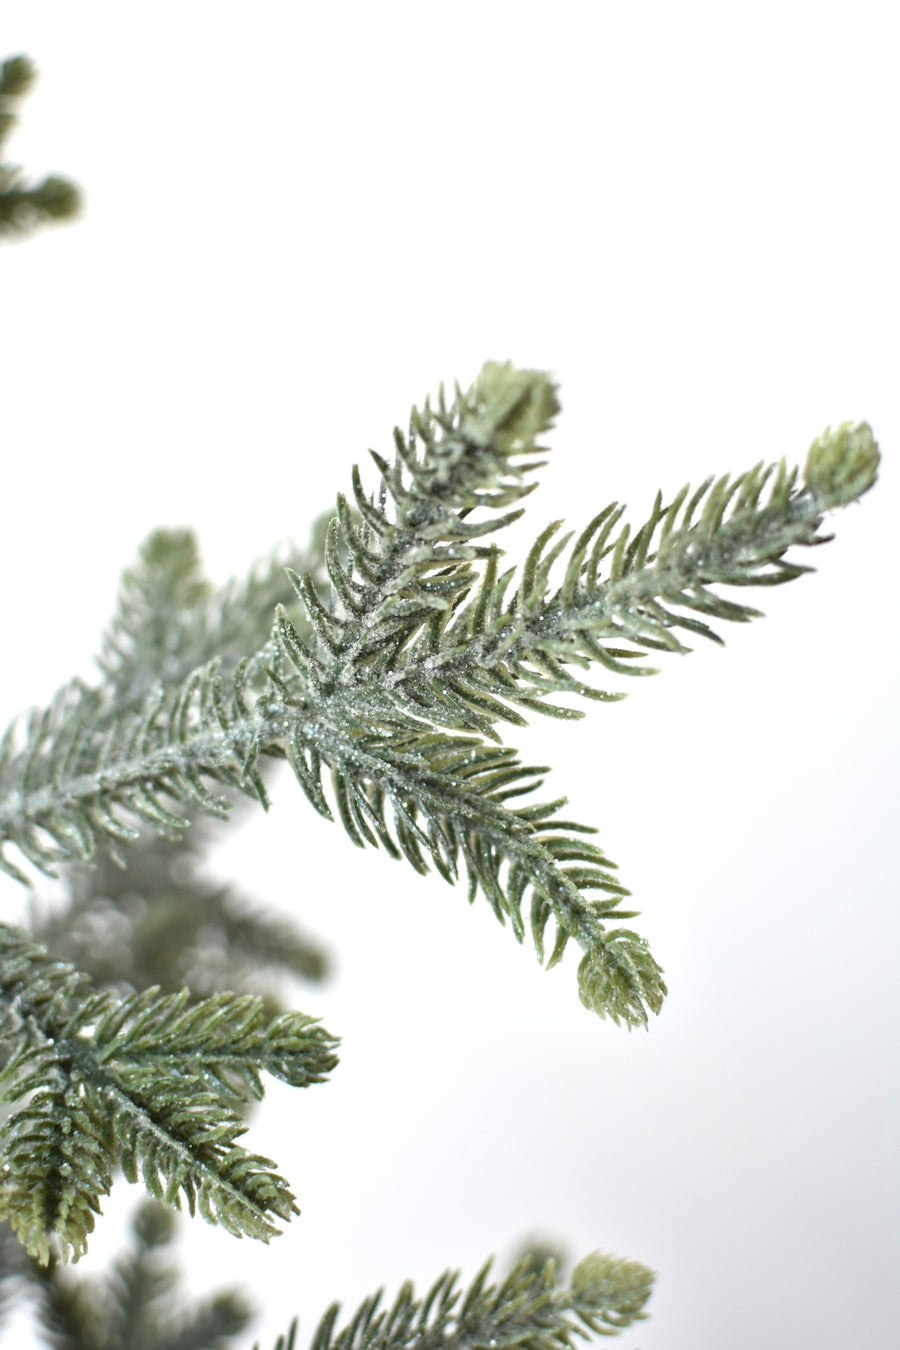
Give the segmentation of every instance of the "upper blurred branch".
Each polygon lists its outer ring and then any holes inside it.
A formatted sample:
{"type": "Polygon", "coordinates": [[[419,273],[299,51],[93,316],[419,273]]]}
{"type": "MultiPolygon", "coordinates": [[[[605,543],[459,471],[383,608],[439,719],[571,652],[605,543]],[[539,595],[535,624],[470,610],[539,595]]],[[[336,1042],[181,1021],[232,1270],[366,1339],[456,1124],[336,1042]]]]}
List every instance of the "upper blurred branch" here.
{"type": "MultiPolygon", "coordinates": [[[[0,236],[27,233],[44,222],[70,219],[80,211],[82,200],[79,189],[70,181],[53,174],[35,182],[29,182],[20,167],[7,163],[0,158],[0,236]]],[[[5,142],[17,123],[17,103],[30,92],[36,78],[36,68],[30,59],[21,55],[8,58],[0,64],[0,157],[4,152],[5,142]]]]}

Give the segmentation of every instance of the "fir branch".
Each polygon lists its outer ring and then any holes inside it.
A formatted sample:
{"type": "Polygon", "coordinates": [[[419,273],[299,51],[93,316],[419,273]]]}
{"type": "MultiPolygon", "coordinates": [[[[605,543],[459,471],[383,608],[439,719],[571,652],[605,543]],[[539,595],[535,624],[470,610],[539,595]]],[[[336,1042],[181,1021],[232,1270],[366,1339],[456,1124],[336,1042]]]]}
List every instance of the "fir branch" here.
{"type": "MultiPolygon", "coordinates": [[[[303,658],[304,674],[319,698],[355,696],[374,720],[382,710],[397,710],[427,722],[496,738],[494,722],[524,722],[517,707],[563,717],[582,717],[582,711],[547,702],[553,694],[571,693],[608,702],[625,695],[593,688],[581,673],[596,663],[617,675],[656,673],[640,661],[650,651],[688,652],[676,629],[721,641],[705,618],[745,622],[761,612],[721,595],[712,587],[780,584],[811,569],[784,559],[789,548],[826,542],[820,531],[825,513],[861,496],[874,483],[879,453],[866,423],[842,425],[813,442],[802,481],[784,465],[758,465],[736,478],[707,479],[693,494],[687,485],[666,505],[659,494],[649,519],[633,535],[618,502],[603,509],[572,543],[572,536],[557,537],[562,522],[553,522],[536,540],[522,568],[499,573],[497,549],[483,557],[480,578],[470,566],[455,576],[456,590],[438,605],[406,611],[395,635],[389,620],[393,595],[385,583],[378,594],[358,584],[364,611],[336,618],[356,582],[353,572],[374,576],[373,552],[377,539],[373,507],[359,526],[339,511],[334,527],[351,564],[331,564],[334,592],[329,606],[313,596],[308,582],[292,577],[318,636],[303,658]],[[562,584],[551,589],[554,564],[566,567],[562,584]]],[[[419,544],[416,556],[421,570],[440,562],[443,554],[419,544]]],[[[464,414],[444,415],[449,437],[464,414]]]]}
{"type": "MultiPolygon", "coordinates": [[[[0,236],[28,233],[40,223],[70,219],[82,208],[79,190],[66,179],[52,175],[28,185],[20,168],[4,162],[0,166],[0,236]]],[[[23,56],[14,56],[0,62],[0,149],[17,122],[17,104],[31,89],[36,78],[36,69],[32,61],[23,56]]]]}
{"type": "Polygon", "coordinates": [[[215,590],[203,571],[198,543],[192,530],[162,528],[152,533],[140,549],[136,561],[123,573],[112,619],[104,634],[97,664],[103,676],[103,700],[96,714],[97,724],[107,726],[130,713],[138,715],[159,684],[172,688],[190,678],[194,671],[216,660],[223,675],[230,678],[240,663],[265,646],[271,626],[271,613],[279,602],[290,606],[293,621],[308,629],[302,609],[293,596],[285,570],[303,570],[316,585],[324,579],[324,524],[320,521],[313,526],[310,543],[305,549],[284,545],[252,565],[241,579],[233,578],[215,590]]]}
{"type": "Polygon", "coordinates": [[[88,1295],[86,1289],[60,1277],[59,1268],[54,1265],[42,1266],[25,1258],[23,1264],[29,1267],[27,1274],[30,1291],[35,1297],[35,1313],[42,1342],[56,1350],[107,1350],[105,1331],[105,1308],[101,1309],[88,1295]]]}
{"type": "MultiPolygon", "coordinates": [[[[584,830],[556,818],[560,802],[509,808],[508,799],[532,788],[537,773],[482,742],[513,701],[539,707],[548,693],[575,688],[567,666],[596,660],[623,670],[639,648],[681,648],[673,627],[710,632],[701,620],[667,610],[665,602],[729,618],[746,618],[752,611],[710,591],[712,580],[747,583],[791,578],[803,570],[783,559],[790,544],[816,543],[823,512],[854,499],[873,482],[879,456],[868,427],[844,426],[813,444],[802,487],[781,467],[761,505],[770,471],[759,469],[658,507],[632,541],[625,529],[613,540],[614,510],[601,514],[575,544],[560,589],[549,595],[550,568],[562,549],[545,530],[526,562],[511,602],[505,603],[511,574],[497,578],[494,551],[469,542],[512,517],[486,522],[471,515],[510,506],[526,492],[518,459],[537,453],[536,439],[558,407],[547,376],[490,364],[471,391],[434,413],[414,414],[410,440],[398,437],[397,461],[383,469],[378,502],[356,493],[363,529],[340,507],[325,549],[332,597],[323,601],[312,578],[293,577],[314,634],[308,641],[280,608],[270,641],[227,676],[216,662],[191,674],[179,688],[159,687],[140,711],[109,722],[104,692],[73,684],[22,730],[11,729],[0,762],[0,836],[45,871],[59,860],[91,860],[100,845],[114,852],[137,837],[139,823],[176,838],[197,812],[225,816],[231,804],[223,789],[236,788],[266,803],[260,760],[287,757],[313,806],[331,817],[321,773],[329,768],[336,811],[356,844],[379,844],[423,872],[429,862],[450,882],[464,866],[472,896],[480,889],[521,939],[525,896],[539,956],[550,917],[556,921],[550,965],[573,936],[585,952],[579,972],[580,997],[593,1010],[635,1026],[660,1007],[665,987],[643,940],[627,929],[606,930],[624,891],[603,854],[577,837],[584,830]],[[461,724],[479,732],[479,738],[449,736],[435,727],[461,724]],[[481,586],[467,604],[477,562],[486,564],[481,586]],[[450,678],[472,660],[464,687],[450,678]],[[606,892],[607,899],[585,900],[584,890],[606,892]]],[[[0,852],[0,865],[21,876],[8,854],[0,852]]]]}
{"type": "Polygon", "coordinates": [[[234,890],[206,877],[197,866],[198,843],[209,843],[205,822],[198,822],[179,843],[155,836],[142,837],[130,854],[127,872],[99,852],[92,867],[73,865],[63,871],[68,896],[63,906],[36,899],[29,905],[30,931],[56,958],[69,961],[98,984],[115,987],[121,995],[156,985],[169,992],[186,985],[194,997],[206,997],[223,988],[262,995],[272,1017],[282,1009],[274,993],[273,976],[317,981],[327,973],[325,951],[291,919],[269,913],[234,890]]]}
{"type": "MultiPolygon", "coordinates": [[[[550,964],[558,960],[570,935],[586,950],[578,976],[582,1000],[595,1011],[636,1025],[646,1021],[645,1005],[658,1011],[665,988],[644,941],[626,929],[606,933],[601,920],[625,916],[615,908],[624,891],[601,852],[572,835],[585,832],[555,817],[560,802],[509,810],[505,801],[533,787],[536,771],[521,767],[511,751],[485,746],[473,738],[434,737],[396,720],[373,733],[353,725],[347,708],[335,719],[326,705],[317,713],[292,696],[290,685],[272,670],[272,691],[249,705],[239,671],[228,697],[215,669],[199,673],[172,696],[158,695],[142,718],[101,740],[84,737],[84,754],[77,756],[60,730],[73,716],[68,697],[32,723],[23,745],[0,771],[0,787],[9,783],[7,815],[0,797],[0,826],[32,862],[46,870],[59,859],[90,858],[104,836],[108,847],[137,836],[133,822],[140,819],[165,834],[176,834],[190,823],[186,810],[176,816],[169,802],[218,815],[228,811],[228,799],[211,793],[203,777],[265,798],[256,763],[260,755],[290,756],[292,767],[314,806],[331,816],[320,779],[323,764],[331,767],[340,815],[356,843],[380,843],[393,856],[405,855],[418,871],[427,870],[423,848],[443,878],[454,881],[462,857],[473,895],[480,888],[499,916],[509,913],[517,938],[522,939],[522,899],[531,891],[531,929],[540,956],[550,914],[558,924],[550,964]],[[584,901],[581,889],[605,890],[614,901],[584,901]],[[509,871],[505,896],[500,874],[506,863],[509,871]],[[393,816],[393,835],[385,813],[389,806],[393,816]],[[63,765],[55,763],[62,745],[63,765]]],[[[282,669],[286,663],[273,645],[273,664],[282,669]]],[[[75,707],[83,694],[74,688],[75,707]]]]}
{"type": "Polygon", "coordinates": [[[122,575],[114,616],[104,635],[97,661],[111,695],[105,701],[113,717],[142,706],[154,685],[160,681],[178,684],[197,667],[211,659],[207,614],[212,588],[202,569],[198,543],[193,531],[161,529],[151,534],[141,547],[137,560],[122,575]]]}
{"type": "MultiPolygon", "coordinates": [[[[121,846],[138,840],[137,822],[148,824],[161,836],[178,838],[196,812],[225,818],[231,800],[205,785],[210,778],[218,784],[240,785],[242,775],[233,767],[234,749],[230,741],[219,673],[215,666],[194,672],[182,686],[169,691],[157,684],[140,712],[106,722],[104,694],[76,680],[62,689],[48,707],[10,725],[0,748],[0,838],[15,844],[27,861],[53,877],[56,862],[92,861],[100,839],[113,857],[121,857],[121,846]],[[176,815],[171,806],[175,801],[187,808],[176,815]]],[[[21,881],[28,880],[7,856],[0,852],[0,867],[21,881]]],[[[242,786],[266,799],[261,781],[255,775],[242,786]]],[[[240,704],[244,681],[236,678],[232,699],[240,704]]]]}
{"type": "Polygon", "coordinates": [[[0,1129],[0,1217],[8,1217],[28,1252],[40,1262],[80,1256],[117,1164],[132,1182],[141,1175],[150,1194],[173,1205],[187,1204],[232,1233],[267,1239],[278,1231],[272,1220],[296,1213],[293,1196],[267,1159],[249,1153],[234,1141],[246,1130],[238,1107],[250,1097],[261,1097],[263,1071],[297,1087],[322,1081],[336,1063],[333,1038],[311,1019],[298,1013],[287,1013],[266,1024],[261,999],[226,993],[192,1004],[186,990],[170,996],[153,989],[121,999],[93,989],[86,977],[12,928],[0,931],[0,1032],[13,1052],[0,1076],[4,1100],[17,1104],[0,1129]]]}
{"type": "Polygon", "coordinates": [[[658,1013],[666,990],[659,969],[642,938],[627,929],[606,929],[607,921],[635,916],[618,907],[628,892],[613,875],[613,865],[597,847],[582,837],[595,831],[558,817],[566,799],[512,808],[507,803],[537,787],[542,770],[522,766],[511,749],[485,744],[476,738],[455,738],[396,727],[387,734],[368,735],[361,729],[329,722],[324,713],[295,720],[290,761],[313,806],[331,817],[320,776],[324,765],[330,766],[334,796],[343,825],[357,845],[381,845],[393,857],[405,856],[417,871],[427,871],[426,857],[446,881],[455,882],[462,864],[468,881],[470,902],[480,890],[502,923],[508,917],[519,942],[525,933],[524,903],[530,901],[529,925],[539,959],[544,960],[547,924],[556,921],[548,967],[560,960],[570,937],[584,949],[578,975],[580,998],[590,1010],[630,1026],[647,1024],[647,1009],[658,1013]],[[606,892],[606,897],[589,899],[582,892],[606,892]]]}
{"type": "MultiPolygon", "coordinates": [[[[382,1290],[365,1301],[341,1332],[334,1332],[340,1309],[336,1303],[328,1309],[313,1336],[310,1350],[489,1350],[521,1347],[525,1350],[570,1350],[574,1336],[586,1340],[590,1334],[610,1336],[647,1317],[644,1308],[652,1290],[653,1273],[641,1264],[594,1252],[575,1268],[569,1288],[558,1288],[555,1263],[551,1260],[539,1269],[526,1256],[499,1285],[488,1284],[489,1260],[463,1295],[457,1272],[445,1271],[423,1299],[416,1298],[412,1284],[404,1284],[391,1308],[382,1308],[382,1290]]],[[[297,1322],[277,1341],[276,1350],[296,1350],[297,1322]]]]}
{"type": "Polygon", "coordinates": [[[475,580],[472,562],[494,556],[497,546],[471,542],[513,523],[522,513],[521,507],[500,516],[491,514],[516,503],[534,489],[524,476],[541,466],[532,459],[543,450],[535,439],[550,426],[559,406],[553,381],[541,373],[488,362],[472,387],[448,408],[441,388],[438,409],[412,410],[408,438],[395,430],[396,458],[392,464],[371,452],[382,475],[377,496],[366,497],[357,469],[353,475],[354,508],[341,495],[327,534],[325,559],[332,593],[323,603],[312,578],[290,573],[315,633],[311,678],[318,694],[326,696],[339,684],[368,683],[426,622],[451,611],[475,580]]]}
{"type": "Polygon", "coordinates": [[[24,1257],[20,1259],[21,1274],[37,1296],[37,1310],[44,1339],[56,1350],[226,1350],[252,1317],[242,1298],[228,1290],[199,1305],[178,1307],[173,1298],[177,1291],[177,1272],[165,1250],[173,1241],[172,1214],[154,1202],[143,1202],[132,1221],[133,1243],[116,1261],[108,1277],[95,1277],[75,1283],[66,1268],[41,1266],[24,1257]]]}

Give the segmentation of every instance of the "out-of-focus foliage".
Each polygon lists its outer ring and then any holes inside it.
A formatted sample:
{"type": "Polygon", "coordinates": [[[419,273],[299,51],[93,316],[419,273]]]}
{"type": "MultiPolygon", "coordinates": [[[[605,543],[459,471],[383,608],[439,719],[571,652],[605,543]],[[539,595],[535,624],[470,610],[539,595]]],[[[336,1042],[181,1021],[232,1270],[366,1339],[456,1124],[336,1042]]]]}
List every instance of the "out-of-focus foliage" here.
{"type": "MultiPolygon", "coordinates": [[[[21,168],[0,159],[0,236],[29,233],[41,223],[71,219],[81,208],[81,196],[78,188],[69,180],[56,175],[49,175],[37,181],[29,181],[21,168]]],[[[6,141],[16,124],[19,103],[30,91],[36,78],[36,69],[32,61],[20,55],[5,59],[0,66],[0,156],[4,155],[6,141]]]]}
{"type": "Polygon", "coordinates": [[[101,853],[93,867],[75,864],[63,870],[64,902],[36,896],[31,903],[31,928],[37,938],[57,957],[70,962],[99,985],[112,987],[123,994],[157,986],[168,992],[187,986],[194,998],[207,997],[225,988],[262,996],[271,1015],[282,1010],[283,1001],[279,994],[287,979],[318,981],[328,972],[325,950],[291,918],[282,917],[236,892],[235,888],[209,879],[202,869],[202,851],[213,843],[209,829],[200,821],[180,842],[144,835],[130,854],[127,871],[101,853]]]}
{"type": "Polygon", "coordinates": [[[37,1334],[51,1350],[230,1350],[251,1319],[252,1313],[241,1295],[229,1290],[195,1306],[188,1303],[179,1289],[178,1271],[170,1249],[174,1236],[174,1216],[164,1206],[145,1200],[132,1218],[132,1245],[118,1257],[108,1276],[77,1280],[69,1269],[52,1263],[44,1267],[27,1256],[6,1225],[0,1225],[0,1287],[11,1294],[19,1293],[34,1305],[37,1334]]]}

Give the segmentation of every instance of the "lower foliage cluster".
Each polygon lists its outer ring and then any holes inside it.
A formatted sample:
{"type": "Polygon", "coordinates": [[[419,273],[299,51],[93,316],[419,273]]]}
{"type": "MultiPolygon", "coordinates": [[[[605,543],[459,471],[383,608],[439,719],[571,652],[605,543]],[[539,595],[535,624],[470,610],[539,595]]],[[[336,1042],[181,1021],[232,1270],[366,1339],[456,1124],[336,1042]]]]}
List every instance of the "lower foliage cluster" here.
{"type": "MultiPolygon", "coordinates": [[[[98,684],[71,681],[48,706],[12,723],[0,744],[0,868],[27,883],[33,870],[59,879],[62,900],[33,905],[30,932],[0,923],[0,1203],[3,1291],[28,1288],[48,1343],[62,1350],[187,1350],[226,1345],[246,1325],[247,1311],[234,1294],[195,1309],[173,1310],[169,1219],[156,1207],[139,1211],[132,1248],[102,1285],[75,1284],[64,1263],[79,1258],[116,1173],[141,1182],[155,1201],[195,1213],[237,1235],[269,1240],[299,1210],[275,1163],[242,1143],[268,1074],[296,1088],[322,1084],[337,1065],[337,1039],[313,1018],[280,1006],[282,978],[320,979],[327,965],[319,945],[296,927],[204,878],[197,864],[203,817],[230,818],[238,801],[268,805],[265,765],[286,759],[309,802],[361,847],[374,847],[484,899],[519,942],[529,932],[540,960],[555,965],[571,941],[580,947],[579,997],[592,1012],[630,1027],[645,1027],[667,991],[645,937],[611,923],[636,917],[622,906],[628,892],[589,828],[563,818],[565,799],[531,800],[547,770],[523,766],[499,732],[528,713],[576,717],[553,696],[576,693],[603,704],[623,695],[588,683],[591,666],[612,677],[648,674],[647,654],[686,653],[685,634],[721,641],[710,622],[747,622],[759,613],[720,589],[788,583],[809,569],[787,559],[788,549],[823,544],[823,514],[856,499],[874,483],[879,453],[867,424],[844,425],[814,441],[802,473],[777,463],[680,490],[633,532],[613,503],[575,537],[545,528],[520,567],[501,570],[495,534],[518,517],[559,400],[549,376],[489,362],[470,389],[414,413],[391,462],[375,454],[379,483],[367,494],[360,475],[306,551],[294,550],[217,591],[204,578],[194,537],[184,531],[157,531],[127,574],[98,662],[98,684]]],[[[643,1316],[653,1277],[644,1266],[595,1253],[559,1284],[557,1264],[529,1255],[495,1285],[484,1268],[466,1290],[448,1273],[421,1299],[406,1285],[391,1306],[371,1298],[340,1331],[334,1307],[313,1335],[313,1350],[417,1350],[448,1345],[561,1350],[583,1334],[611,1335],[643,1316]]],[[[284,1333],[279,1350],[295,1346],[296,1327],[284,1333]]]]}

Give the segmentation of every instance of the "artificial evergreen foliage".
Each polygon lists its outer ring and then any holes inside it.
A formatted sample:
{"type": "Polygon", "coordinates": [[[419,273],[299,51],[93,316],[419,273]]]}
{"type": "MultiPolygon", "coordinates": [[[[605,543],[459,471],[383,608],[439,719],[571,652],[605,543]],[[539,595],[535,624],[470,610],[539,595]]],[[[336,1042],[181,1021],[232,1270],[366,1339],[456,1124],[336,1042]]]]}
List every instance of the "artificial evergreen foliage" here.
{"type": "Polygon", "coordinates": [[[48,1268],[30,1260],[12,1238],[0,1236],[0,1275],[11,1290],[18,1290],[33,1302],[41,1337],[54,1350],[228,1350],[253,1316],[242,1297],[228,1291],[198,1305],[185,1305],[177,1295],[178,1273],[169,1249],[174,1235],[173,1213],[154,1201],[144,1201],[133,1216],[131,1245],[118,1257],[108,1278],[76,1282],[69,1268],[52,1264],[48,1268]]]}
{"type": "MultiPolygon", "coordinates": [[[[270,977],[317,980],[326,968],[321,947],[290,922],[206,879],[200,861],[212,818],[225,823],[252,801],[268,807],[267,767],[286,760],[310,804],[361,847],[372,846],[484,899],[520,942],[528,930],[540,960],[554,966],[572,940],[581,951],[578,990],[587,1009],[629,1027],[646,1026],[667,993],[661,970],[623,905],[628,892],[588,826],[566,819],[564,797],[534,798],[548,769],[523,765],[502,735],[528,715],[583,716],[558,696],[605,703],[625,697],[616,680],[653,673],[648,655],[688,652],[687,637],[722,641],[716,626],[760,613],[721,588],[779,585],[808,571],[790,550],[825,543],[824,515],[857,499],[875,483],[879,453],[867,424],[845,424],[813,441],[802,472],[777,462],[658,496],[649,518],[633,528],[614,502],[570,535],[555,521],[539,532],[521,567],[504,567],[497,535],[523,513],[560,400],[549,375],[490,361],[470,387],[416,410],[369,482],[358,469],[305,550],[288,545],[221,589],[209,583],[190,531],[157,530],[125,573],[92,681],[72,680],[47,705],[11,722],[0,745],[0,867],[19,882],[58,877],[58,895],[33,900],[30,932],[0,924],[0,1218],[0,1325],[16,1291],[29,1290],[45,1344],[67,1350],[227,1350],[248,1322],[247,1308],[230,1292],[195,1310],[172,1304],[171,1210],[182,1205],[235,1235],[269,1239],[298,1212],[293,1193],[270,1161],[238,1143],[267,1073],[296,1088],[324,1082],[337,1064],[336,1039],[312,1018],[286,1008],[270,977]],[[72,1273],[118,1170],[151,1194],[135,1219],[133,1243],[104,1282],[77,1283],[72,1273]]],[[[561,1284],[556,1261],[532,1251],[495,1285],[486,1265],[466,1291],[449,1271],[420,1299],[407,1283],[389,1308],[376,1293],[340,1331],[334,1304],[312,1336],[312,1350],[565,1349],[578,1337],[612,1335],[643,1318],[654,1276],[645,1266],[594,1252],[561,1284]]],[[[19,170],[0,165],[0,231],[21,232],[77,208],[77,190],[57,178],[27,188],[19,170]]],[[[35,72],[19,56],[0,66],[0,149],[35,72]]],[[[296,1350],[296,1321],[275,1348],[296,1350]]]]}
{"type": "MultiPolygon", "coordinates": [[[[609,922],[634,916],[620,907],[626,892],[587,828],[560,818],[564,800],[522,803],[546,771],[523,766],[499,737],[498,724],[521,721],[520,709],[573,716],[549,701],[557,693],[617,698],[586,684],[581,673],[595,663],[614,674],[646,673],[645,652],[687,650],[675,629],[715,638],[707,619],[747,620],[758,612],[721,595],[715,585],[766,585],[793,579],[807,569],[784,557],[791,545],[819,544],[824,512],[853,500],[874,482],[878,451],[866,425],[843,426],[813,442],[802,477],[782,464],[680,490],[632,534],[615,505],[601,512],[575,540],[545,528],[520,569],[499,570],[499,549],[487,536],[515,518],[558,401],[548,376],[492,362],[469,390],[412,415],[408,436],[396,435],[393,462],[375,456],[380,482],[368,495],[353,473],[354,506],[342,497],[323,541],[326,574],[285,567],[301,613],[277,600],[268,637],[255,607],[276,600],[275,572],[256,569],[247,584],[215,592],[206,581],[190,534],[158,531],[126,574],[93,686],[77,680],[6,733],[0,770],[0,832],[39,871],[66,866],[70,900],[65,922],[48,915],[45,935],[78,950],[79,922],[103,907],[130,922],[107,859],[128,867],[130,845],[150,886],[149,916],[159,922],[178,840],[200,814],[227,818],[235,790],[266,804],[263,764],[286,757],[313,807],[340,820],[354,844],[378,846],[452,882],[464,871],[471,900],[480,892],[520,940],[529,926],[539,957],[554,965],[572,937],[583,950],[578,987],[587,1007],[632,1027],[659,1010],[666,987],[643,938],[609,922]]],[[[181,1201],[235,1233],[267,1238],[295,1211],[293,1195],[268,1161],[241,1148],[246,1098],[262,1096],[262,1070],[297,1086],[320,1081],[335,1064],[333,1039],[300,1013],[267,1018],[262,999],[247,993],[166,993],[146,980],[154,946],[135,950],[137,970],[115,970],[101,942],[92,959],[107,988],[24,934],[5,927],[0,934],[5,1100],[15,1103],[0,1136],[5,1165],[0,1204],[29,1253],[42,1263],[80,1255],[117,1166],[170,1204],[181,1201]]],[[[241,921],[194,882],[178,935],[185,951],[206,914],[241,948],[241,921]]],[[[282,935],[249,917],[242,928],[260,960],[273,960],[282,935]]],[[[287,943],[280,961],[300,969],[303,949],[287,943]]],[[[7,852],[3,863],[12,876],[28,879],[7,852]]]]}
{"type": "Polygon", "coordinates": [[[491,362],[469,391],[413,414],[408,438],[397,433],[393,463],[376,456],[381,482],[368,497],[354,472],[354,509],[342,496],[324,542],[328,585],[286,569],[310,625],[304,631],[279,604],[268,641],[238,656],[233,639],[260,621],[231,624],[228,603],[209,604],[192,543],[181,533],[154,536],[142,554],[143,570],[127,577],[96,686],[73,680],[48,706],[9,726],[0,751],[0,867],[25,880],[9,848],[46,873],[62,862],[90,862],[104,851],[121,862],[143,827],[177,839],[198,813],[227,818],[233,789],[268,804],[261,767],[267,758],[287,758],[313,807],[329,818],[336,812],[354,843],[379,846],[423,872],[431,865],[449,882],[465,874],[471,900],[480,892],[520,940],[529,926],[539,957],[554,965],[572,937],[584,951],[578,974],[581,999],[591,1010],[630,1025],[644,1024],[666,994],[661,973],[641,936],[609,922],[634,916],[620,906],[627,892],[588,828],[560,817],[564,800],[522,803],[545,770],[526,767],[499,740],[498,723],[521,720],[518,708],[577,716],[549,701],[557,692],[616,697],[587,685],[582,673],[594,663],[613,673],[648,672],[640,661],[647,651],[686,650],[677,630],[715,638],[707,619],[747,621],[759,611],[718,594],[715,585],[769,585],[793,579],[807,569],[784,557],[790,546],[819,544],[824,513],[856,497],[873,483],[879,454],[867,425],[844,425],[813,443],[803,477],[781,463],[683,489],[632,533],[616,505],[598,514],[573,543],[544,529],[520,570],[498,571],[498,545],[481,541],[521,513],[504,510],[528,493],[538,440],[558,407],[549,377],[491,362]],[[211,643],[216,613],[226,616],[223,652],[185,674],[185,664],[211,643]],[[160,631],[170,603],[175,622],[151,664],[138,634],[160,631]]]}
{"type": "MultiPolygon", "coordinates": [[[[437,1279],[424,1298],[416,1298],[412,1284],[404,1284],[390,1308],[382,1307],[382,1290],[364,1301],[341,1331],[334,1331],[341,1310],[336,1303],[325,1313],[311,1340],[310,1350],[457,1350],[523,1347],[527,1350],[569,1350],[575,1337],[613,1335],[648,1315],[643,1311],[652,1287],[653,1273],[640,1264],[597,1252],[582,1260],[574,1269],[568,1287],[559,1287],[556,1261],[552,1259],[539,1264],[526,1254],[497,1286],[488,1282],[491,1262],[487,1261],[466,1291],[460,1289],[458,1272],[448,1271],[437,1279]]],[[[295,1350],[298,1327],[296,1321],[285,1335],[278,1338],[274,1350],[295,1350]]]]}
{"type": "MultiPolygon", "coordinates": [[[[73,183],[56,175],[49,175],[36,182],[27,182],[21,169],[8,163],[0,162],[0,235],[29,233],[42,222],[67,220],[78,213],[81,203],[80,193],[73,183]]],[[[20,55],[8,58],[0,64],[0,155],[4,150],[6,140],[16,125],[18,103],[30,92],[36,77],[35,65],[27,58],[20,55]]]]}
{"type": "Polygon", "coordinates": [[[202,820],[179,842],[152,836],[143,836],[129,855],[127,870],[100,854],[93,866],[71,866],[66,871],[65,904],[33,894],[29,917],[32,933],[59,958],[69,961],[94,981],[124,994],[156,985],[171,993],[186,987],[194,999],[210,996],[224,988],[259,995],[272,1016],[284,1009],[278,997],[279,979],[319,981],[328,969],[324,948],[295,923],[262,908],[258,903],[203,875],[202,850],[210,844],[210,833],[202,820]]]}
{"type": "Polygon", "coordinates": [[[268,1022],[261,999],[227,992],[193,1002],[187,990],[165,995],[156,987],[118,999],[111,991],[96,991],[83,973],[54,958],[27,936],[3,925],[0,929],[0,1034],[9,1054],[0,1079],[3,1100],[14,1104],[0,1131],[0,1217],[8,1218],[30,1255],[43,1264],[81,1254],[117,1165],[131,1182],[141,1177],[150,1194],[173,1205],[182,1202],[235,1234],[268,1239],[297,1210],[291,1192],[267,1159],[250,1153],[235,1141],[246,1129],[238,1104],[263,1097],[262,1071],[301,1088],[322,1081],[336,1064],[333,1039],[311,1018],[288,1012],[268,1022]]]}

